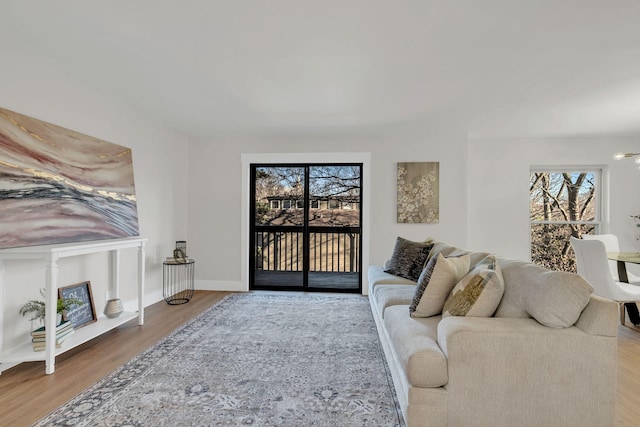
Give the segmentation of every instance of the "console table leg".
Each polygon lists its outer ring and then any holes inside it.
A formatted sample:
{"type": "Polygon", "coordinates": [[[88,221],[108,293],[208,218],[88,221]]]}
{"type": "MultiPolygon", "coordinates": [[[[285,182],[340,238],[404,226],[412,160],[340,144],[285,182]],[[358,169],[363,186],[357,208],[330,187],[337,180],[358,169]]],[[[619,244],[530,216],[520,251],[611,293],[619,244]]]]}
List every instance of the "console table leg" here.
{"type": "Polygon", "coordinates": [[[46,286],[45,315],[45,352],[46,374],[52,374],[55,369],[56,332],[58,277],[58,267],[57,262],[59,258],[55,255],[50,255],[46,269],[45,288],[46,286]]]}
{"type": "Polygon", "coordinates": [[[145,243],[146,242],[142,241],[139,247],[138,254],[138,325],[144,325],[144,296],[145,274],[145,243]]]}

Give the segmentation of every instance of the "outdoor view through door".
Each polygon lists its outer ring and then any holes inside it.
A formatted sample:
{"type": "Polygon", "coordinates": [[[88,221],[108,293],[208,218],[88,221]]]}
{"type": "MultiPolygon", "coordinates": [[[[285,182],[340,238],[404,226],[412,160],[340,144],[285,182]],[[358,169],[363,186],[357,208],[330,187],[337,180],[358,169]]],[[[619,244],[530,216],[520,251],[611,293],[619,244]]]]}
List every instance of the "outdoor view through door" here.
{"type": "Polygon", "coordinates": [[[251,237],[250,289],[264,289],[361,292],[361,164],[297,164],[255,165],[251,164],[251,237]]]}

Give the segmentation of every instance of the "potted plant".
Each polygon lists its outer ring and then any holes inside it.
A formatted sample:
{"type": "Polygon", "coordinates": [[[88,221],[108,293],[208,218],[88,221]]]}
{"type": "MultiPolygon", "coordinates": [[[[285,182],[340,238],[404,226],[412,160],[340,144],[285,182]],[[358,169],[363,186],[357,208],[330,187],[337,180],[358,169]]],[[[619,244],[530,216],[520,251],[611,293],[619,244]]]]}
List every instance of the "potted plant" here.
{"type": "MultiPolygon", "coordinates": [[[[19,313],[24,316],[31,315],[30,321],[37,320],[44,324],[46,303],[44,301],[38,300],[31,300],[21,306],[19,310],[19,313]]],[[[62,313],[75,306],[80,306],[84,305],[84,302],[73,298],[64,299],[60,298],[57,301],[57,313],[58,315],[57,324],[60,324],[62,320],[62,313]]],[[[45,289],[41,289],[40,294],[45,298],[45,289]]]]}

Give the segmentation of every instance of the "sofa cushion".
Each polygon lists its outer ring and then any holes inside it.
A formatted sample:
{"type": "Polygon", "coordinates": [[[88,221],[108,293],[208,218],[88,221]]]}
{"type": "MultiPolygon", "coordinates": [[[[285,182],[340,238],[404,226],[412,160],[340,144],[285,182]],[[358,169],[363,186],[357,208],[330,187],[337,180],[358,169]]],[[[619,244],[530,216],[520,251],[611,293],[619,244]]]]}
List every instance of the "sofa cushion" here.
{"type": "Polygon", "coordinates": [[[439,387],[445,385],[448,381],[447,359],[437,343],[437,331],[441,316],[436,316],[425,318],[412,318],[407,316],[408,306],[389,306],[385,311],[384,325],[392,347],[395,351],[398,363],[405,374],[408,382],[415,387],[439,387]]]}
{"type": "Polygon", "coordinates": [[[414,242],[401,237],[397,237],[392,256],[385,267],[385,272],[401,277],[415,281],[417,280],[425,265],[428,256],[433,246],[430,241],[424,242],[414,242]]]}
{"type": "Polygon", "coordinates": [[[504,282],[500,267],[495,257],[490,255],[486,257],[475,265],[455,286],[446,301],[442,313],[444,317],[451,315],[456,316],[464,316],[487,317],[492,316],[499,304],[504,292],[504,282]]]}
{"type": "Polygon", "coordinates": [[[442,313],[443,306],[448,295],[461,278],[465,276],[469,269],[470,263],[470,258],[469,254],[465,254],[458,257],[454,256],[449,257],[445,257],[440,253],[437,257],[430,260],[420,276],[417,283],[414,296],[409,308],[410,313],[412,317],[428,317],[442,313]]]}
{"type": "Polygon", "coordinates": [[[382,284],[411,285],[415,285],[415,282],[408,279],[403,278],[387,273],[383,272],[383,267],[375,265],[370,265],[367,272],[368,277],[367,277],[369,284],[369,294],[374,296],[376,287],[382,284]]]}
{"type": "Polygon", "coordinates": [[[545,326],[560,328],[570,327],[576,322],[589,301],[594,288],[587,281],[577,274],[549,270],[529,262],[501,259],[500,263],[505,281],[505,292],[501,302],[495,313],[496,317],[532,317],[545,326]]]}
{"type": "Polygon", "coordinates": [[[376,304],[381,317],[384,317],[384,313],[386,308],[391,306],[400,305],[406,306],[411,300],[415,291],[415,285],[383,284],[376,286],[373,298],[375,298],[376,304]]]}

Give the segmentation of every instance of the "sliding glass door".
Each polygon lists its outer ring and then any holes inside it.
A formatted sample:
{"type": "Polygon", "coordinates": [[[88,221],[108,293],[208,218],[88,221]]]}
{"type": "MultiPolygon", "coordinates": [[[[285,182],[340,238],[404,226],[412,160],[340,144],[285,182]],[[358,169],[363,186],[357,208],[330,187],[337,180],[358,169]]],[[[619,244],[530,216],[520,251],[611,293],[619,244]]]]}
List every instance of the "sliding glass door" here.
{"type": "Polygon", "coordinates": [[[361,292],[361,164],[277,164],[273,165],[251,165],[251,237],[250,289],[268,289],[361,292]]]}

